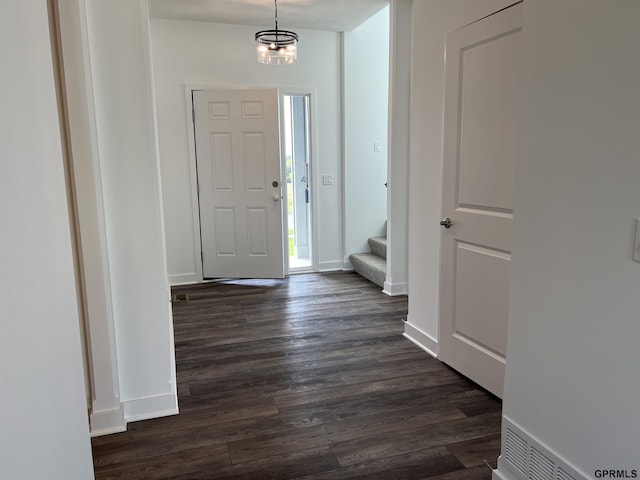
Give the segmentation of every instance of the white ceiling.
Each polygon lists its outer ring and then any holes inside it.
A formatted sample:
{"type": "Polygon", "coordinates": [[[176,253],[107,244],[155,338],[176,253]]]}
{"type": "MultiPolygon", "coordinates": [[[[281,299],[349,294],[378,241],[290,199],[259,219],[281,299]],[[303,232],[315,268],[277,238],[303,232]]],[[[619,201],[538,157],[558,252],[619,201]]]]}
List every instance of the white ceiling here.
{"type": "MultiPolygon", "coordinates": [[[[351,31],[388,4],[388,0],[278,0],[278,29],[306,29],[336,31],[351,31]]],[[[262,26],[274,28],[274,0],[149,0],[150,16],[154,18],[160,18],[262,26]]]]}

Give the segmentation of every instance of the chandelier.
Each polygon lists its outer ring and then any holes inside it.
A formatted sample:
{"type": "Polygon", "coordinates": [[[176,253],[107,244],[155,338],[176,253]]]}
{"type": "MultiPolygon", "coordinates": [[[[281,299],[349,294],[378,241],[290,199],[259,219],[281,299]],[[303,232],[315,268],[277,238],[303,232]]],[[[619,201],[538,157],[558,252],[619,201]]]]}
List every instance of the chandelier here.
{"type": "Polygon", "coordinates": [[[275,6],[275,30],[266,30],[260,31],[255,34],[255,38],[258,61],[265,64],[293,64],[297,58],[297,49],[298,35],[294,32],[278,29],[278,19],[277,0],[274,0],[275,6]]]}

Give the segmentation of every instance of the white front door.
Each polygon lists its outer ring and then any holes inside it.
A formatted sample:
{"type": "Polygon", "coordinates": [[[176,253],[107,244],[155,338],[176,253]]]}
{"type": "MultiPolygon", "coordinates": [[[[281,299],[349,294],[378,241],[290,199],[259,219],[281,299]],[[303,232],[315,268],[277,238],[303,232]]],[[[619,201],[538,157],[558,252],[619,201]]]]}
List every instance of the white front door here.
{"type": "Polygon", "coordinates": [[[447,37],[446,58],[444,133],[443,220],[450,219],[452,226],[442,225],[439,358],[497,396],[502,396],[505,366],[511,250],[511,228],[513,216],[514,172],[516,145],[517,98],[521,35],[521,3],[453,32],[447,37]]]}
{"type": "Polygon", "coordinates": [[[201,229],[203,274],[204,278],[284,278],[282,188],[278,106],[278,90],[206,90],[193,92],[195,136],[201,229]]]}

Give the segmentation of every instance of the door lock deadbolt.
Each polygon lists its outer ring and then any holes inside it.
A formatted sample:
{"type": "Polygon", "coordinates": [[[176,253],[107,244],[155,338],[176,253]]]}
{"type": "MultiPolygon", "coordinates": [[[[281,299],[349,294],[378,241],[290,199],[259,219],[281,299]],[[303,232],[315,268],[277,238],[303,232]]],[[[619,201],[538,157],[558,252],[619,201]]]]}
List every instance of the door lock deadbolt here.
{"type": "Polygon", "coordinates": [[[440,225],[447,229],[451,228],[453,224],[453,223],[451,219],[452,218],[446,217],[441,221],[440,220],[440,225]]]}

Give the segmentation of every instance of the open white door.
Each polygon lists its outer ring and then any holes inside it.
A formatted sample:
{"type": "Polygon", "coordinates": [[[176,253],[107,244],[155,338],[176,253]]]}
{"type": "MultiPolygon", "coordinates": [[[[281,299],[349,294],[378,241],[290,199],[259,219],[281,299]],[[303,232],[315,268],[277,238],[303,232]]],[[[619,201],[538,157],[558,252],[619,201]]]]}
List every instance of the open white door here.
{"type": "Polygon", "coordinates": [[[278,107],[278,90],[206,90],[193,92],[195,136],[203,260],[203,277],[208,278],[284,278],[282,187],[278,107]]]}
{"type": "Polygon", "coordinates": [[[443,205],[439,353],[440,359],[498,396],[502,396],[505,365],[511,250],[511,228],[513,216],[514,173],[516,145],[517,97],[521,36],[521,3],[453,32],[447,37],[445,93],[443,205]]]}

